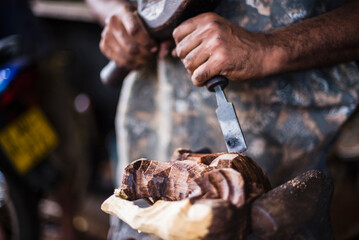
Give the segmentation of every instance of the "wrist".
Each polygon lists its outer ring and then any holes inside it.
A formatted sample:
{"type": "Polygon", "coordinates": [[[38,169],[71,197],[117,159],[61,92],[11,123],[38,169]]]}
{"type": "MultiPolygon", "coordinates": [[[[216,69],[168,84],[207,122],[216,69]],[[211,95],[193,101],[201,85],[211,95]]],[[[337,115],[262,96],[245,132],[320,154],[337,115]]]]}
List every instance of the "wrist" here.
{"type": "Polygon", "coordinates": [[[263,63],[262,67],[263,71],[263,77],[276,74],[283,72],[287,56],[286,52],[283,47],[280,46],[279,41],[277,41],[276,36],[276,35],[272,33],[265,33],[267,34],[263,34],[264,42],[265,42],[263,52],[264,56],[263,59],[263,63]]]}

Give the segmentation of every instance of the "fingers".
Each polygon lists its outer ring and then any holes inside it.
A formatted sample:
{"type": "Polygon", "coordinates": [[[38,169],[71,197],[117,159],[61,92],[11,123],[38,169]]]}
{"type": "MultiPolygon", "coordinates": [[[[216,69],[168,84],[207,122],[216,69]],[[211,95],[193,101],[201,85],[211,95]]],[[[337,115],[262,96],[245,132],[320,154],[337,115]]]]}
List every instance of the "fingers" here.
{"type": "Polygon", "coordinates": [[[103,32],[103,36],[100,42],[100,48],[103,53],[110,59],[114,60],[119,66],[123,66],[129,69],[135,69],[146,64],[148,59],[152,56],[149,54],[140,47],[136,45],[137,44],[130,41],[125,37],[126,33],[125,31],[118,31],[114,32],[109,30],[105,28],[103,32]]]}
{"type": "Polygon", "coordinates": [[[214,13],[207,12],[196,16],[187,20],[179,25],[173,32],[173,37],[177,45],[180,42],[187,36],[193,32],[199,29],[199,27],[202,27],[215,20],[218,18],[218,15],[214,13]]]}
{"type": "Polygon", "coordinates": [[[177,44],[182,41],[184,37],[185,37],[195,30],[196,29],[196,25],[195,23],[196,19],[194,18],[190,18],[192,19],[189,19],[184,22],[173,31],[173,37],[176,43],[177,44]]]}
{"type": "Polygon", "coordinates": [[[210,57],[211,57],[211,53],[204,45],[203,43],[195,48],[185,56],[182,60],[183,63],[186,68],[191,75],[192,75],[195,70],[200,66],[206,62],[207,62],[210,57]]]}
{"type": "Polygon", "coordinates": [[[108,33],[115,37],[116,42],[113,43],[115,44],[119,44],[118,48],[122,51],[126,52],[129,54],[138,54],[140,51],[140,46],[137,42],[132,40],[121,21],[120,22],[118,18],[113,18],[113,26],[116,30],[117,31],[113,31],[109,30],[108,33]]]}
{"type": "MultiPolygon", "coordinates": [[[[119,45],[120,51],[119,53],[122,53],[129,58],[130,58],[135,55],[140,56],[144,56],[142,57],[146,58],[151,55],[151,49],[148,49],[143,43],[145,40],[140,44],[133,38],[134,37],[129,35],[128,31],[125,29],[124,22],[118,21],[118,19],[116,19],[113,24],[116,25],[116,31],[112,31],[112,32],[116,39],[116,41],[119,45]]],[[[141,58],[139,58],[139,61],[141,61],[141,58]]]]}
{"type": "Polygon", "coordinates": [[[175,29],[173,36],[177,45],[174,54],[179,57],[190,74],[192,74],[192,83],[197,86],[202,86],[211,78],[217,75],[223,75],[230,79],[238,79],[243,74],[241,68],[242,62],[246,61],[245,56],[241,56],[242,53],[247,51],[242,51],[242,44],[237,30],[232,23],[225,19],[214,13],[204,13],[188,20],[175,29]]]}
{"type": "Polygon", "coordinates": [[[138,12],[129,12],[124,15],[123,18],[122,22],[124,27],[125,28],[128,35],[141,46],[145,48],[150,50],[155,47],[156,47],[156,43],[149,35],[142,21],[137,13],[138,12]]]}
{"type": "Polygon", "coordinates": [[[181,40],[181,41],[177,43],[176,52],[177,56],[182,59],[184,59],[188,54],[190,52],[197,47],[202,43],[202,38],[203,36],[197,32],[192,32],[181,40]]]}
{"type": "Polygon", "coordinates": [[[174,49],[175,45],[174,41],[172,40],[167,40],[169,41],[165,41],[160,44],[160,48],[159,51],[158,56],[163,59],[168,56],[171,50],[174,49]]]}
{"type": "Polygon", "coordinates": [[[213,60],[213,59],[209,59],[201,65],[194,71],[191,79],[194,85],[197,86],[203,86],[208,80],[217,75],[221,75],[220,72],[220,71],[216,65],[216,61],[213,60]]]}
{"type": "Polygon", "coordinates": [[[217,61],[211,55],[217,51],[218,45],[218,31],[220,23],[219,16],[213,13],[204,13],[186,21],[174,30],[173,36],[177,45],[175,53],[182,61],[189,73],[193,74],[192,79],[194,84],[201,87],[210,77],[218,74],[216,67],[211,65],[212,64],[217,61]]]}
{"type": "Polygon", "coordinates": [[[100,49],[107,57],[116,62],[119,66],[123,66],[129,69],[135,69],[148,63],[149,59],[152,59],[153,53],[157,51],[157,43],[151,38],[149,36],[142,22],[137,14],[124,7],[116,14],[107,19],[105,28],[103,31],[100,43],[100,49]]]}
{"type": "Polygon", "coordinates": [[[114,60],[117,64],[117,65],[126,67],[127,68],[131,68],[129,67],[133,64],[130,59],[129,54],[124,51],[120,44],[114,35],[114,33],[110,31],[104,31],[104,35],[106,35],[106,37],[102,38],[101,42],[100,43],[100,48],[103,53],[110,59],[114,60]]]}

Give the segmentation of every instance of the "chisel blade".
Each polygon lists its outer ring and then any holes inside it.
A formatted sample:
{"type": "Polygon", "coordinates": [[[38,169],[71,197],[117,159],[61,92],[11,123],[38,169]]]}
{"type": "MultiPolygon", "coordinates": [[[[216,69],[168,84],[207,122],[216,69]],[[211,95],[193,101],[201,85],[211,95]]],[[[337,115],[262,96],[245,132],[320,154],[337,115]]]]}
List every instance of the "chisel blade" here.
{"type": "Polygon", "coordinates": [[[247,146],[235,111],[233,104],[227,101],[226,97],[221,87],[222,86],[217,85],[214,89],[215,90],[218,107],[216,111],[217,117],[224,137],[228,152],[237,152],[241,153],[247,150],[247,146]]]}

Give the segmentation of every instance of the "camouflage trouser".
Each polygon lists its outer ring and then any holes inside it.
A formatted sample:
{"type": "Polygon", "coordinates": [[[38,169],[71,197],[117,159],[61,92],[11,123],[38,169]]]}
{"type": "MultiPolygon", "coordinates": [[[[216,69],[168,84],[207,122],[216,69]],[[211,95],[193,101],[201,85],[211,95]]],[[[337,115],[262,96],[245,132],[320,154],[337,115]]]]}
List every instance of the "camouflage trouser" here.
{"type": "MultiPolygon", "coordinates": [[[[359,100],[359,67],[353,62],[330,67],[278,75],[252,82],[236,83],[231,82],[226,91],[228,99],[234,104],[248,147],[246,154],[258,162],[270,178],[272,185],[276,186],[307,170],[324,166],[326,152],[338,133],[339,129],[356,108],[359,100]]],[[[215,96],[205,89],[193,86],[190,77],[179,60],[167,59],[162,60],[143,70],[131,73],[125,81],[122,90],[116,121],[119,161],[117,173],[117,185],[121,184],[121,174],[125,166],[132,161],[142,157],[160,161],[167,161],[174,150],[180,147],[195,150],[206,146],[214,152],[222,152],[226,149],[215,112],[216,106],[215,96]]],[[[285,0],[235,0],[227,1],[223,0],[216,12],[249,31],[264,32],[292,24],[307,18],[322,14],[343,4],[344,0],[334,1],[301,0],[297,1],[285,0]]]]}
{"type": "MultiPolygon", "coordinates": [[[[335,67],[273,77],[251,83],[239,84],[231,84],[226,91],[229,100],[234,103],[248,146],[246,154],[252,157],[267,173],[274,187],[309,169],[324,169],[326,153],[336,137],[340,128],[357,106],[359,87],[359,74],[354,74],[356,67],[355,62],[335,67]],[[347,75],[341,79],[335,78],[339,75],[347,75]]],[[[180,147],[195,149],[209,147],[214,152],[227,151],[225,146],[215,113],[216,103],[215,96],[202,88],[194,87],[179,62],[167,60],[150,69],[133,73],[127,78],[123,88],[116,121],[119,156],[119,165],[117,173],[118,187],[121,182],[121,172],[128,163],[141,157],[163,161],[168,160],[174,149],[180,147]]],[[[157,239],[153,236],[140,234],[118,219],[113,219],[110,233],[111,239],[126,239],[130,237],[136,239],[157,239]]]]}
{"type": "MultiPolygon", "coordinates": [[[[294,177],[300,173],[318,166],[320,158],[324,156],[327,149],[336,136],[340,127],[357,107],[359,87],[359,73],[354,62],[333,67],[271,77],[254,82],[237,84],[233,83],[225,90],[229,100],[233,102],[247,142],[248,148],[246,154],[258,162],[268,175],[274,186],[294,177]],[[337,76],[346,76],[341,79],[337,76]]],[[[141,157],[162,161],[168,160],[174,149],[181,147],[195,149],[206,147],[210,148],[213,152],[222,152],[226,149],[218,122],[215,115],[216,103],[215,96],[205,89],[193,86],[188,75],[180,62],[173,60],[160,61],[158,65],[143,71],[133,73],[126,80],[123,87],[116,123],[117,127],[119,158],[119,174],[128,163],[141,157]]],[[[117,184],[120,185],[120,177],[117,184]]]]}
{"type": "Polygon", "coordinates": [[[342,131],[341,131],[338,139],[336,142],[334,152],[339,158],[350,161],[350,160],[359,158],[359,110],[357,107],[357,109],[353,115],[343,127],[342,131]]]}

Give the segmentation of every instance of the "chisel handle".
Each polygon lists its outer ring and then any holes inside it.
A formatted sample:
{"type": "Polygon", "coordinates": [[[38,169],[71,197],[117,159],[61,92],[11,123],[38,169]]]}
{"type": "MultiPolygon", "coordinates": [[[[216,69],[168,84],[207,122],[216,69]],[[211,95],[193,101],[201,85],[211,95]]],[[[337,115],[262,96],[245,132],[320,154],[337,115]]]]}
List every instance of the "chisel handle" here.
{"type": "Polygon", "coordinates": [[[223,90],[228,84],[228,79],[226,77],[219,75],[217,75],[212,78],[205,83],[206,88],[211,92],[214,92],[215,90],[214,88],[219,85],[220,85],[223,90]]]}
{"type": "Polygon", "coordinates": [[[124,79],[127,75],[131,71],[126,68],[117,66],[115,62],[114,61],[110,61],[100,72],[100,76],[102,83],[106,85],[114,88],[118,88],[121,86],[124,79]]]}

